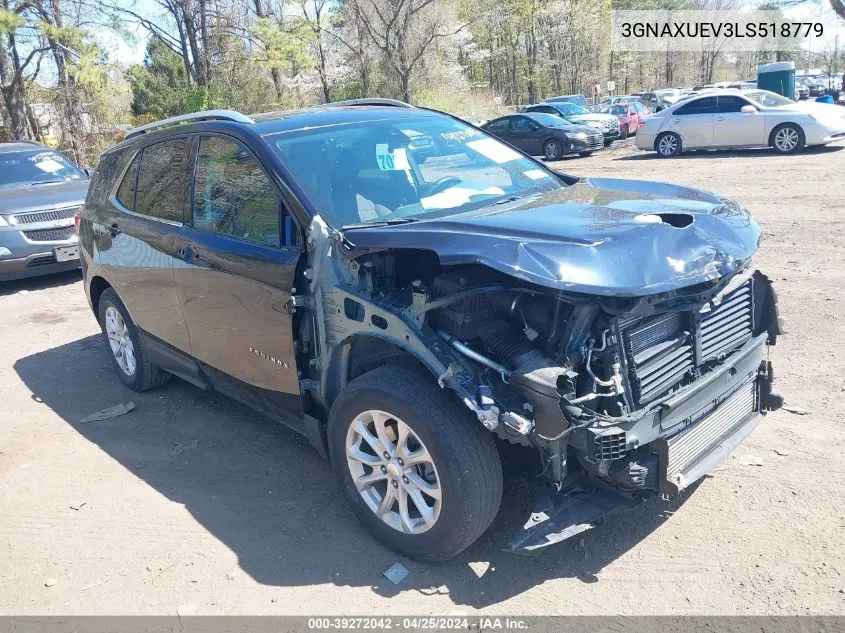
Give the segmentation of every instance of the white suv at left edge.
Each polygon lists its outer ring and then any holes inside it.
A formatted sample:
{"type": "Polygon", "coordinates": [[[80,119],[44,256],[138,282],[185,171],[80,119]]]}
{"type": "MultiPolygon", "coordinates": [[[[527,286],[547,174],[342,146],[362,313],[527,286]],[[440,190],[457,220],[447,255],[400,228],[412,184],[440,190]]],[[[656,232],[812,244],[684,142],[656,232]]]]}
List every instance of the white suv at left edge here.
{"type": "Polygon", "coordinates": [[[683,151],[697,149],[772,147],[776,152],[786,154],[800,152],[805,146],[822,145],[845,139],[845,108],[835,105],[812,102],[796,102],[772,92],[757,89],[751,90],[726,89],[703,92],[693,97],[682,100],[660,112],[647,117],[635,136],[638,149],[655,151],[662,157],[678,156],[683,151]]]}

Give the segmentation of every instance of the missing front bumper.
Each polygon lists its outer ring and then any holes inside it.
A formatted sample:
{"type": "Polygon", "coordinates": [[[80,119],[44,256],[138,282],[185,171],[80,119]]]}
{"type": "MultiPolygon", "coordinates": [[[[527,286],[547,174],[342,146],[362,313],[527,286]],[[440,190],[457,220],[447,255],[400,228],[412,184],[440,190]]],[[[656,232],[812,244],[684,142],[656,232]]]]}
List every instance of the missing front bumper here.
{"type": "MultiPolygon", "coordinates": [[[[670,436],[653,442],[648,447],[658,455],[659,473],[659,492],[665,496],[674,496],[708,473],[752,432],[760,420],[760,392],[762,377],[757,377],[728,392],[728,396],[715,399],[709,407],[701,409],[689,426],[670,436]]],[[[558,494],[543,486],[537,486],[531,517],[509,541],[510,550],[534,550],[563,541],[600,524],[605,518],[637,506],[647,494],[637,497],[625,496],[605,487],[581,488],[558,494]]]]}

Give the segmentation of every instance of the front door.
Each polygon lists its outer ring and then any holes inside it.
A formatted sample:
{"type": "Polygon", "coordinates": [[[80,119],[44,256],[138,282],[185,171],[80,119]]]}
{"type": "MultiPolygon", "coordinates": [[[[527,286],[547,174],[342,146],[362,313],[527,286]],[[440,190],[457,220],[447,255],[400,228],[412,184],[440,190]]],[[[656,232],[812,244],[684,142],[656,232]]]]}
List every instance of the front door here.
{"type": "Polygon", "coordinates": [[[669,129],[676,131],[680,134],[684,148],[711,147],[714,143],[714,122],[716,110],[716,96],[698,98],[690,101],[678,108],[669,115],[669,129]]]}
{"type": "Polygon", "coordinates": [[[269,414],[295,422],[302,412],[293,344],[292,321],[289,311],[296,266],[302,251],[293,222],[283,209],[278,191],[254,156],[244,145],[230,137],[210,135],[199,138],[189,222],[176,236],[175,248],[179,258],[174,270],[182,308],[190,336],[192,355],[215,371],[208,372],[216,387],[269,414]]]}
{"type": "Polygon", "coordinates": [[[717,96],[717,113],[714,127],[715,143],[720,146],[734,146],[767,145],[767,140],[764,130],[764,118],[757,111],[746,113],[741,112],[742,106],[751,106],[752,104],[742,97],[734,95],[717,96]]]}
{"type": "Polygon", "coordinates": [[[543,151],[541,144],[541,138],[538,125],[526,117],[519,116],[511,119],[510,137],[509,142],[516,147],[525,153],[531,155],[541,155],[543,151]]]}

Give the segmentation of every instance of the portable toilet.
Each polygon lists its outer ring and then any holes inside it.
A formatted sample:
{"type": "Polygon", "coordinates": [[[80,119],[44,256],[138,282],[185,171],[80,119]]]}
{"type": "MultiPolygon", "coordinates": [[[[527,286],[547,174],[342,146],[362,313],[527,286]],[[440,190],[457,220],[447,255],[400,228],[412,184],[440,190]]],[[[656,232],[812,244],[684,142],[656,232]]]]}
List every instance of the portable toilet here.
{"type": "Polygon", "coordinates": [[[795,99],[795,66],[794,62],[775,62],[758,67],[757,89],[764,89],[784,96],[791,99],[795,99]]]}

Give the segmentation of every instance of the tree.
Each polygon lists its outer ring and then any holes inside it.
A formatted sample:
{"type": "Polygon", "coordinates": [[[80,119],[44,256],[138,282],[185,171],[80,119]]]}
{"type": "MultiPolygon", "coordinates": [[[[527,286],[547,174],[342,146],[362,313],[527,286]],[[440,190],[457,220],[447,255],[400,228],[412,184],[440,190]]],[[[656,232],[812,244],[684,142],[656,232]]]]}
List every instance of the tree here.
{"type": "Polygon", "coordinates": [[[435,7],[434,0],[348,0],[355,8],[355,14],[365,28],[372,42],[385,56],[386,60],[395,73],[399,83],[399,97],[408,102],[412,101],[411,79],[423,56],[438,39],[457,33],[463,26],[450,26],[447,17],[446,4],[442,2],[435,7]]]}

